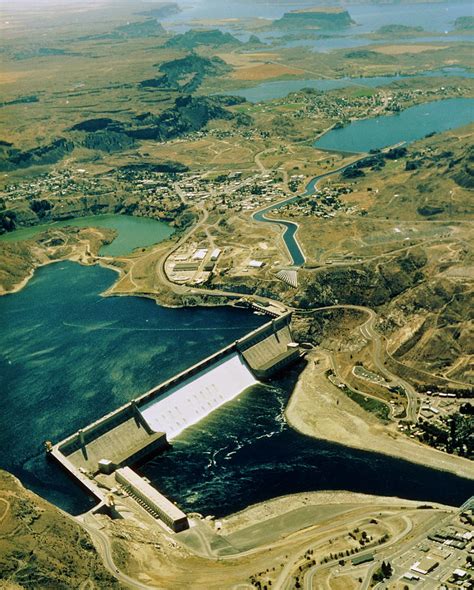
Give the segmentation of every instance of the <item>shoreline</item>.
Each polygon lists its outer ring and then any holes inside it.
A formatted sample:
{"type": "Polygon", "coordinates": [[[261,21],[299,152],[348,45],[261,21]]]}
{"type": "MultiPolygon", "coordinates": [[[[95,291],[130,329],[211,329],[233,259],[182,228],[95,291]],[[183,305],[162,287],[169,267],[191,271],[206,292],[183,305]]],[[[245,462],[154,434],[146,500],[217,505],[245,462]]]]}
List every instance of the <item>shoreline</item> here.
{"type": "MultiPolygon", "coordinates": [[[[330,382],[326,381],[320,367],[315,368],[314,357],[319,353],[316,349],[308,354],[309,363],[300,374],[284,411],[288,425],[301,434],[360,450],[377,453],[429,467],[441,471],[449,472],[467,479],[474,479],[474,463],[460,457],[446,454],[411,440],[397,431],[384,426],[372,415],[367,413],[330,382]]],[[[161,301],[159,294],[136,292],[113,292],[116,286],[128,271],[115,265],[113,257],[102,258],[97,254],[92,254],[90,250],[91,242],[87,239],[87,243],[79,242],[71,253],[59,259],[35,260],[29,274],[20,281],[9,291],[0,290],[0,296],[17,293],[23,289],[34,275],[37,269],[58,262],[70,261],[85,266],[99,265],[118,273],[117,279],[100,295],[104,297],[115,296],[129,296],[144,297],[155,301],[157,305],[177,309],[187,307],[185,303],[178,305],[171,305],[161,301]]],[[[297,503],[301,495],[330,494],[324,498],[339,496],[342,492],[328,490],[287,496],[297,503]]],[[[223,520],[230,519],[257,506],[276,503],[282,499],[277,497],[266,502],[245,508],[241,511],[225,516],[223,520]]],[[[204,307],[228,306],[228,303],[200,304],[204,307]]],[[[353,496],[357,492],[344,492],[353,496]]]]}
{"type": "MultiPolygon", "coordinates": [[[[0,285],[0,297],[17,293],[26,287],[38,269],[54,263],[67,261],[77,263],[83,266],[93,266],[97,265],[115,271],[118,275],[117,279],[100,295],[104,297],[121,296],[132,296],[146,298],[152,300],[158,305],[165,308],[178,309],[189,307],[232,307],[232,296],[215,292],[214,297],[221,301],[209,302],[209,294],[202,294],[198,292],[192,294],[194,298],[203,298],[197,305],[189,305],[185,302],[180,302],[173,303],[166,298],[166,293],[173,294],[173,290],[168,290],[166,283],[161,283],[162,291],[158,292],[135,291],[127,289],[121,291],[119,286],[121,281],[126,278],[134,263],[133,251],[126,255],[118,257],[100,255],[99,251],[102,246],[109,243],[100,228],[88,227],[80,229],[91,229],[98,230],[99,238],[99,245],[92,252],[92,241],[89,237],[73,245],[73,251],[63,256],[56,258],[49,258],[48,253],[36,248],[35,255],[36,259],[32,260],[28,274],[21,279],[8,290],[0,285]],[[123,268],[117,264],[121,258],[127,260],[128,268],[123,268]],[[222,301],[223,297],[227,301],[222,301]]],[[[150,248],[158,248],[170,240],[165,239],[150,246],[150,248]]],[[[171,241],[170,246],[174,246],[171,241]]]]}
{"type": "Polygon", "coordinates": [[[456,455],[450,455],[412,440],[396,430],[383,425],[376,417],[365,411],[346,396],[343,392],[324,377],[324,367],[316,367],[314,358],[317,354],[317,350],[307,355],[308,363],[300,375],[285,410],[285,417],[289,425],[297,431],[307,436],[343,445],[355,449],[382,454],[437,470],[451,473],[462,478],[474,480],[474,462],[456,455]]]}
{"type": "MultiPolygon", "coordinates": [[[[304,435],[364,451],[378,453],[450,473],[468,479],[474,480],[474,463],[462,457],[447,454],[413,441],[397,431],[381,424],[374,416],[366,412],[350,399],[338,388],[323,378],[321,368],[314,369],[315,350],[308,354],[309,362],[299,376],[284,412],[289,426],[304,435]]],[[[161,299],[159,294],[139,292],[115,292],[115,287],[126,274],[125,270],[116,266],[109,261],[87,251],[76,251],[62,258],[34,262],[29,274],[8,291],[0,288],[0,296],[18,293],[26,287],[38,269],[54,263],[68,261],[87,266],[99,265],[114,271],[119,275],[116,281],[100,295],[104,297],[120,296],[125,297],[135,296],[151,299],[159,306],[177,309],[188,307],[184,304],[173,305],[161,299]]],[[[197,307],[226,307],[228,303],[201,304],[197,307]]]]}
{"type": "Polygon", "coordinates": [[[405,499],[397,496],[382,496],[346,490],[326,490],[318,491],[298,492],[275,497],[265,501],[252,504],[243,509],[215,520],[221,526],[220,533],[224,535],[241,531],[256,524],[261,524],[268,520],[282,516],[291,512],[307,506],[335,507],[343,505],[347,505],[360,507],[372,504],[374,512],[384,506],[392,508],[395,504],[400,507],[416,509],[421,506],[428,505],[436,509],[453,510],[459,507],[429,501],[405,499]]]}

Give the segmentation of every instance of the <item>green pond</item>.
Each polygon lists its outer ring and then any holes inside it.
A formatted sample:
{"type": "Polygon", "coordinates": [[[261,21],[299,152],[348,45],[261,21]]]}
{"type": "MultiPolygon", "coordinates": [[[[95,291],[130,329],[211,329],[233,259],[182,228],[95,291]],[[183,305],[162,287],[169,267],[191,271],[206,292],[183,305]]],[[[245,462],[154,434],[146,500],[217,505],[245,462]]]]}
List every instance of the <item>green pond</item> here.
{"type": "Polygon", "coordinates": [[[69,226],[88,227],[103,227],[116,230],[119,234],[111,243],[102,247],[100,251],[100,255],[113,256],[127,255],[139,247],[145,247],[165,240],[173,233],[173,229],[166,223],[152,219],[123,215],[108,214],[108,215],[87,216],[24,228],[0,236],[0,241],[12,241],[25,240],[33,237],[41,232],[52,228],[69,226]]]}

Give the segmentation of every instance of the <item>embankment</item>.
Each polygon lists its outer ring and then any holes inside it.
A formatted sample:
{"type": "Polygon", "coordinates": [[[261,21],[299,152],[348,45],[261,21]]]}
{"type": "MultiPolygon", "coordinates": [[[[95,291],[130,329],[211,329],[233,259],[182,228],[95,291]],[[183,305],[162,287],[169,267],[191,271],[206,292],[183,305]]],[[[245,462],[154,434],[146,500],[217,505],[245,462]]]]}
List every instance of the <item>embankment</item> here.
{"type": "Polygon", "coordinates": [[[453,455],[449,455],[408,438],[393,427],[387,427],[352,401],[338,388],[325,378],[325,363],[314,364],[316,352],[308,355],[308,364],[301,374],[286,410],[286,417],[289,424],[303,434],[358,449],[384,454],[440,470],[450,472],[465,478],[474,479],[474,464],[467,459],[453,455]]]}

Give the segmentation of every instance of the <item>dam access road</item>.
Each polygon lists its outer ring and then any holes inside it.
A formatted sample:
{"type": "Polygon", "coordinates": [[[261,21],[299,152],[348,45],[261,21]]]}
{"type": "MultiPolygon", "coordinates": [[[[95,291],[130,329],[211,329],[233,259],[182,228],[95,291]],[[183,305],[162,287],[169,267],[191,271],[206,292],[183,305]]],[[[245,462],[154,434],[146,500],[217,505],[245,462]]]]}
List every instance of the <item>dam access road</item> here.
{"type": "MultiPolygon", "coordinates": [[[[319,183],[326,178],[339,174],[348,168],[367,159],[370,154],[365,154],[335,169],[313,177],[307,184],[304,193],[284,199],[258,210],[252,215],[252,219],[257,222],[274,224],[282,230],[281,236],[293,266],[300,267],[305,263],[306,258],[297,238],[298,224],[285,220],[269,218],[265,215],[271,211],[277,210],[303,197],[315,194],[319,183]]],[[[369,315],[368,319],[360,329],[362,336],[373,342],[373,357],[376,367],[389,378],[392,385],[402,387],[407,399],[407,417],[411,422],[416,422],[420,405],[416,392],[412,385],[387,370],[384,364],[383,354],[388,354],[387,350],[382,351],[381,336],[377,334],[374,326],[377,319],[375,311],[367,307],[347,305],[336,305],[307,311],[310,313],[327,309],[347,308],[360,310],[369,315]]],[[[184,285],[178,285],[169,279],[165,269],[166,263],[170,256],[179,249],[200,229],[205,227],[209,214],[205,207],[201,205],[201,215],[198,222],[186,233],[181,237],[171,250],[165,253],[156,265],[156,274],[160,283],[165,285],[174,292],[181,295],[190,294],[200,294],[213,297],[227,297],[231,299],[240,299],[241,295],[231,291],[191,287],[184,285]]],[[[297,310],[272,298],[253,295],[247,298],[266,307],[270,305],[274,307],[276,311],[288,309],[305,313],[303,310],[297,310]]],[[[262,175],[267,171],[260,159],[263,154],[274,150],[268,149],[256,155],[255,161],[262,175]]],[[[387,152],[400,144],[382,149],[382,153],[387,152]]],[[[181,194],[181,198],[185,201],[185,196],[181,194]]]]}
{"type": "Polygon", "coordinates": [[[361,578],[368,584],[373,572],[373,566],[387,559],[394,560],[412,553],[416,544],[443,525],[453,523],[460,511],[440,504],[419,511],[420,504],[412,501],[340,492],[299,494],[270,501],[265,509],[260,505],[253,506],[240,513],[215,522],[195,517],[191,529],[176,535],[171,534],[152,521],[150,516],[124,498],[119,508],[128,514],[125,520],[112,521],[104,515],[88,513],[79,519],[91,536],[109,571],[127,587],[142,590],[187,586],[192,578],[194,590],[237,590],[251,587],[252,578],[282,590],[294,588],[297,577],[310,590],[312,582],[328,576],[361,578]],[[320,563],[327,555],[329,543],[344,550],[348,533],[359,529],[368,531],[374,542],[358,549],[356,555],[374,554],[375,561],[354,568],[348,559],[343,567],[338,566],[339,558],[320,563]],[[180,567],[181,560],[186,556],[187,568],[180,567]],[[140,530],[144,524],[148,532],[145,536],[140,530]],[[239,548],[242,539],[247,539],[247,545],[239,548]],[[377,523],[367,524],[375,514],[377,523]],[[110,538],[113,533],[115,546],[114,552],[110,538]],[[133,530],[133,540],[128,540],[133,530]]]}

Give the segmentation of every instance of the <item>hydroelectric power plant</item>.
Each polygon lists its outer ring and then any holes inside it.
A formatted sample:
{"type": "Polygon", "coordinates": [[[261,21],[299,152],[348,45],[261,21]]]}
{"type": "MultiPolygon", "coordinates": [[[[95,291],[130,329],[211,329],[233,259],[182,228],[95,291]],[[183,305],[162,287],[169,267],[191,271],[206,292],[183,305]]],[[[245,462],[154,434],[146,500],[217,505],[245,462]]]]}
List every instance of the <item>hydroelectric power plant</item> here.
{"type": "Polygon", "coordinates": [[[291,312],[285,312],[247,335],[84,428],[79,430],[58,444],[48,446],[49,454],[101,503],[107,503],[108,489],[118,484],[131,497],[135,499],[153,515],[177,532],[189,526],[186,515],[129,467],[169,447],[169,441],[194,424],[262,379],[266,379],[301,356],[301,350],[297,343],[293,342],[290,328],[291,312]]]}

